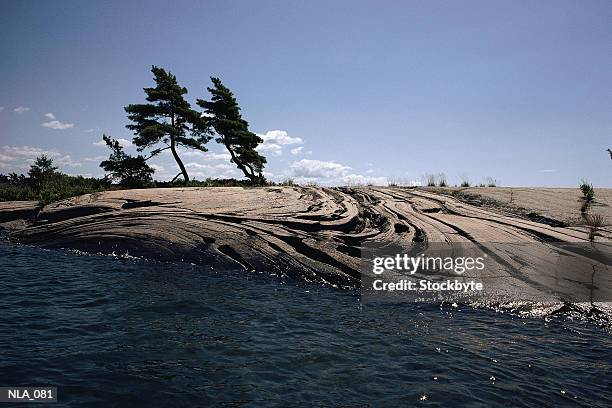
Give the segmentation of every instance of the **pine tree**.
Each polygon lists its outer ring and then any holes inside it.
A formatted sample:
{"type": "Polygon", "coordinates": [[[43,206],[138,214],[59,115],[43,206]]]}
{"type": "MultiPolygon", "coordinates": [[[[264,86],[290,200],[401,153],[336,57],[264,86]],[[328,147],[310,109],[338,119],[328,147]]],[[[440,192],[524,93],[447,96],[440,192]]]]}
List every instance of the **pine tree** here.
{"type": "Polygon", "coordinates": [[[141,155],[135,157],[127,154],[123,151],[123,148],[117,140],[113,139],[109,136],[103,134],[103,139],[108,147],[112,150],[109,159],[101,162],[99,166],[109,173],[105,178],[113,182],[118,181],[119,185],[126,187],[142,187],[152,182],[152,175],[155,171],[146,162],[147,159],[141,155]]]}
{"type": "Polygon", "coordinates": [[[204,109],[208,119],[218,135],[217,142],[223,144],[231,155],[231,159],[244,174],[254,184],[263,184],[265,180],[262,174],[263,169],[267,159],[254,149],[264,140],[248,129],[248,122],[242,118],[238,104],[232,92],[224,86],[219,78],[211,77],[213,87],[208,89],[212,96],[210,101],[198,99],[196,103],[204,109]]]}
{"type": "Polygon", "coordinates": [[[30,167],[28,174],[33,184],[36,189],[42,189],[47,181],[51,179],[55,175],[58,168],[53,165],[53,159],[48,157],[43,154],[35,159],[34,163],[30,167]]]}
{"type": "Polygon", "coordinates": [[[165,147],[157,148],[151,151],[151,157],[156,155],[165,150],[170,149],[181,171],[173,180],[182,175],[185,182],[189,182],[189,177],[184,165],[177,152],[178,146],[196,149],[204,152],[208,150],[204,146],[211,138],[210,128],[206,119],[200,113],[193,109],[183,96],[188,92],[186,88],[182,87],[178,84],[175,76],[161,68],[153,66],[152,71],[156,84],[155,88],[144,88],[146,100],[151,103],[143,104],[132,104],[125,107],[128,117],[133,123],[125,126],[134,132],[135,136],[132,140],[140,152],[163,142],[165,147]]]}

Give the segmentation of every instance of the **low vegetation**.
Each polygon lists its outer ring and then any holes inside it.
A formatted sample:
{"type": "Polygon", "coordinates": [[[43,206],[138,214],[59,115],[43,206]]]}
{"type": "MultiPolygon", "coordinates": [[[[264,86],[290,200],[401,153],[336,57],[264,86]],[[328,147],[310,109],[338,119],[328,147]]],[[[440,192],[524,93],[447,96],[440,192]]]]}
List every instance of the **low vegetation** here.
{"type": "Polygon", "coordinates": [[[107,173],[106,179],[123,187],[132,188],[140,188],[149,186],[153,183],[152,175],[155,170],[146,163],[146,158],[141,155],[135,156],[131,156],[125,153],[119,142],[104,134],[103,139],[112,152],[108,159],[101,162],[100,165],[107,173]]]}
{"type": "Polygon", "coordinates": [[[438,176],[438,186],[441,187],[446,187],[448,186],[446,178],[446,175],[443,173],[439,173],[438,176]]]}
{"type": "MultiPolygon", "coordinates": [[[[436,174],[428,173],[422,176],[423,186],[432,187],[450,187],[447,181],[446,173],[440,173],[436,174]]],[[[474,186],[481,187],[497,187],[497,180],[492,177],[484,177],[483,182],[474,186]]],[[[459,178],[459,185],[455,184],[455,187],[469,188],[471,184],[467,175],[460,175],[459,178]]]]}
{"type": "Polygon", "coordinates": [[[581,206],[581,213],[585,218],[591,205],[594,200],[595,192],[592,185],[586,180],[582,180],[581,184],[579,187],[583,195],[583,202],[581,206]]]}
{"type": "Polygon", "coordinates": [[[587,225],[589,233],[588,238],[589,236],[589,241],[594,242],[597,233],[605,224],[605,217],[600,214],[588,214],[584,217],[585,219],[585,224],[587,225]]]}
{"type": "Polygon", "coordinates": [[[585,180],[584,179],[581,183],[580,188],[581,191],[585,200],[591,202],[589,201],[593,201],[595,194],[592,184],[585,180]]]}
{"type": "Polygon", "coordinates": [[[595,198],[595,192],[592,184],[583,179],[579,187],[582,194],[583,202],[580,209],[584,222],[588,230],[588,238],[591,243],[593,243],[598,232],[605,224],[605,217],[600,214],[594,214],[588,213],[595,198]]]}
{"type": "Polygon", "coordinates": [[[296,184],[293,179],[289,178],[277,183],[268,183],[269,185],[288,186],[295,186],[296,184]]]}
{"type": "Polygon", "coordinates": [[[66,198],[101,191],[110,188],[108,180],[67,175],[57,171],[52,159],[44,155],[37,158],[31,166],[27,176],[14,173],[7,175],[0,174],[0,201],[37,201],[43,205],[66,198]]]}
{"type": "Polygon", "coordinates": [[[36,158],[27,175],[12,173],[5,175],[0,173],[0,201],[38,201],[39,205],[44,205],[67,198],[108,190],[128,188],[170,188],[179,186],[184,187],[253,187],[252,181],[244,179],[218,179],[208,178],[202,181],[192,179],[188,182],[173,182],[153,181],[151,177],[153,171],[142,161],[142,157],[122,156],[122,150],[117,148],[116,141],[108,138],[113,147],[114,152],[108,160],[103,163],[109,173],[105,178],[95,178],[69,175],[59,172],[53,163],[52,159],[44,155],[36,158]]]}
{"type": "Polygon", "coordinates": [[[426,174],[423,176],[424,182],[424,184],[429,187],[435,187],[436,185],[436,176],[433,174],[426,174]]]}

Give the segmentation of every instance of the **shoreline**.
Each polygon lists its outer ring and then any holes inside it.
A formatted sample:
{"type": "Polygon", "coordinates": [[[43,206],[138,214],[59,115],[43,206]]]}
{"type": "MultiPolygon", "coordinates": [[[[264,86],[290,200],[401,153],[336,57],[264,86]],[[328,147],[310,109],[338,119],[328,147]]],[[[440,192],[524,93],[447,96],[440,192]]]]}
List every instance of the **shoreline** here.
{"type": "MultiPolygon", "coordinates": [[[[531,242],[540,246],[545,241],[574,242],[588,242],[586,229],[577,226],[559,227],[525,219],[503,210],[471,204],[456,197],[423,188],[379,187],[326,188],[293,186],[252,188],[232,187],[206,188],[174,188],[108,191],[76,197],[51,204],[40,209],[32,202],[7,202],[0,204],[0,217],[10,229],[8,236],[9,241],[51,248],[74,249],[90,253],[128,253],[133,256],[162,261],[183,261],[229,269],[268,270],[281,276],[345,287],[358,287],[360,280],[360,249],[363,242],[382,241],[404,245],[421,241],[454,243],[469,242],[531,242]],[[34,215],[36,220],[31,223],[23,222],[23,215],[34,215]]],[[[606,227],[597,239],[604,242],[612,242],[612,232],[606,227]]]]}

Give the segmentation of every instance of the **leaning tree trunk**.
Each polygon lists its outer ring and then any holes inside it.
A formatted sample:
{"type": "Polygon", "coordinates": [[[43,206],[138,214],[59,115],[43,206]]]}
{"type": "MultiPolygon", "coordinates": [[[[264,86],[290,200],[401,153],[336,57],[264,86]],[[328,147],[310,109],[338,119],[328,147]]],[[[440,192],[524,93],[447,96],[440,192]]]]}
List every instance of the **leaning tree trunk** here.
{"type": "MultiPolygon", "coordinates": [[[[185,184],[189,182],[189,178],[185,167],[176,150],[176,145],[175,140],[172,134],[170,136],[170,140],[171,144],[170,145],[171,151],[175,160],[177,163],[183,175],[184,180],[185,184]]],[[[171,123],[173,129],[175,126],[175,115],[173,111],[171,117],[171,123]]]]}
{"type": "Polygon", "coordinates": [[[180,169],[184,179],[185,183],[189,182],[189,177],[185,167],[176,150],[176,146],[175,141],[171,136],[171,142],[170,146],[172,154],[180,169]]]}
{"type": "Polygon", "coordinates": [[[242,163],[239,160],[236,156],[234,152],[228,144],[225,144],[226,147],[231,156],[232,160],[237,166],[244,174],[246,177],[250,179],[252,184],[259,184],[258,181],[259,181],[257,177],[251,172],[250,174],[247,170],[246,166],[242,163]]]}

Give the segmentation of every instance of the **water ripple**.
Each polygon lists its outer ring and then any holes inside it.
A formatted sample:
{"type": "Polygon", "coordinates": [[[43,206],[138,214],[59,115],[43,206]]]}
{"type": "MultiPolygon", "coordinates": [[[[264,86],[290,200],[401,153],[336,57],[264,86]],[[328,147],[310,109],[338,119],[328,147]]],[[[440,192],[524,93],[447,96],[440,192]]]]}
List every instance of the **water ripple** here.
{"type": "Polygon", "coordinates": [[[0,375],[3,385],[46,384],[59,386],[60,406],[198,406],[213,405],[280,406],[293,405],[352,406],[426,405],[431,406],[587,406],[604,407],[612,405],[612,339],[607,329],[569,315],[552,317],[547,320],[483,308],[404,304],[361,305],[357,294],[304,283],[287,283],[262,274],[249,274],[242,271],[220,273],[185,264],[159,264],[139,260],[77,255],[64,252],[0,245],[0,375]]]}

